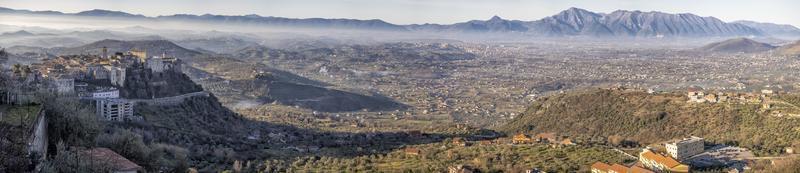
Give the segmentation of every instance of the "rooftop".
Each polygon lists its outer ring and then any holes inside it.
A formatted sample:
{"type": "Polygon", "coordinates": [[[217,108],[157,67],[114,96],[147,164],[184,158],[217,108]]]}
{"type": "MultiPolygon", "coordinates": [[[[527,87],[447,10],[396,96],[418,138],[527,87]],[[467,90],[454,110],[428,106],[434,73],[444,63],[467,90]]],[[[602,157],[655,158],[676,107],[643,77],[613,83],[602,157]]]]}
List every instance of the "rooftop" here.
{"type": "Polygon", "coordinates": [[[670,157],[661,155],[653,152],[649,150],[645,150],[641,155],[641,157],[644,157],[645,159],[652,160],[667,167],[671,167],[670,168],[680,165],[681,163],[670,157]]]}
{"type": "Polygon", "coordinates": [[[85,153],[95,161],[102,162],[106,164],[116,171],[134,171],[141,170],[142,167],[131,161],[111,150],[107,148],[93,148],[95,149],[86,150],[85,153]]]}
{"type": "Polygon", "coordinates": [[[705,139],[699,137],[693,136],[690,137],[681,139],[681,140],[676,141],[672,143],[669,143],[674,145],[676,144],[681,143],[690,143],[697,142],[701,142],[705,139]]]}

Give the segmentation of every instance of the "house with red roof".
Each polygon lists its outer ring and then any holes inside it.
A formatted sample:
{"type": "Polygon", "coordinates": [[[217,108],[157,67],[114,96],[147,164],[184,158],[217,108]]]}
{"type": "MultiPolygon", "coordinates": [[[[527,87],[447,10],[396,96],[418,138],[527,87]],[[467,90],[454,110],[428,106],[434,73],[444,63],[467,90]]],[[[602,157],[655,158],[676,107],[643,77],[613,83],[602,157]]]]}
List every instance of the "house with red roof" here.
{"type": "Polygon", "coordinates": [[[111,150],[107,148],[92,148],[94,149],[85,150],[84,153],[88,158],[95,162],[103,164],[109,167],[112,173],[136,173],[142,171],[142,167],[111,150]]]}

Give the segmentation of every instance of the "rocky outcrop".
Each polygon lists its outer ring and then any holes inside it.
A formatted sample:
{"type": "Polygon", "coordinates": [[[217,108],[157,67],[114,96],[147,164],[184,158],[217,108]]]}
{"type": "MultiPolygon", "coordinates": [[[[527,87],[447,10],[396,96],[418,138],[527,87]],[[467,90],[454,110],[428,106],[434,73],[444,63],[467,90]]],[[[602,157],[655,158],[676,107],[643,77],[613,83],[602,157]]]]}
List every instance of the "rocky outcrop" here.
{"type": "Polygon", "coordinates": [[[177,70],[167,70],[163,72],[154,72],[150,69],[145,68],[138,66],[134,66],[126,69],[126,77],[124,86],[120,90],[120,96],[124,98],[135,99],[147,99],[167,97],[176,96],[184,94],[203,91],[202,87],[196,84],[186,75],[177,70]]]}

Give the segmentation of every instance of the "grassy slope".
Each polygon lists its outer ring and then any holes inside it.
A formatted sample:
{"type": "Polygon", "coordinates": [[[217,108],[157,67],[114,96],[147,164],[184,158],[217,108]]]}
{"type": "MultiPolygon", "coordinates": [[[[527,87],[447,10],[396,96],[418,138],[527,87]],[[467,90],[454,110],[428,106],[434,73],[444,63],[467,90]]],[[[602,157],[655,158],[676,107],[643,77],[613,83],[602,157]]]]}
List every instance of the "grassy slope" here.
{"type": "Polygon", "coordinates": [[[619,135],[646,144],[693,135],[704,137],[711,141],[716,142],[736,144],[756,150],[756,154],[777,153],[784,147],[800,141],[800,119],[769,116],[758,109],[760,105],[722,104],[691,104],[686,102],[686,98],[680,95],[672,94],[659,94],[653,95],[640,92],[627,92],[595,89],[555,95],[538,101],[526,110],[524,114],[505,126],[499,128],[506,133],[528,132],[558,132],[564,134],[602,139],[611,135],[619,135]]]}

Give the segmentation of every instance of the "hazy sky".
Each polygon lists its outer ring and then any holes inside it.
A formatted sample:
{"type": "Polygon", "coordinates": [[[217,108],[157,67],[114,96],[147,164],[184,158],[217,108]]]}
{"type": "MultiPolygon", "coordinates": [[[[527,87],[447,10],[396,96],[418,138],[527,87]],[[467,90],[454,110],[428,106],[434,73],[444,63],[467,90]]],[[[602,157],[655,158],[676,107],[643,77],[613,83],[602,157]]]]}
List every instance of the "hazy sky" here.
{"type": "Polygon", "coordinates": [[[571,7],[583,8],[591,11],[608,13],[618,9],[667,12],[674,13],[693,13],[702,16],[715,16],[725,21],[744,20],[751,20],[800,26],[800,14],[797,9],[800,5],[800,0],[634,0],[473,0],[0,0],[0,6],[18,9],[45,10],[53,10],[65,12],[76,12],[93,9],[109,9],[150,16],[177,14],[216,14],[233,15],[256,14],[264,16],[273,16],[298,18],[322,17],[327,18],[381,19],[391,23],[401,24],[420,23],[436,23],[447,24],[476,19],[486,20],[495,14],[507,19],[526,20],[536,20],[571,7]]]}

